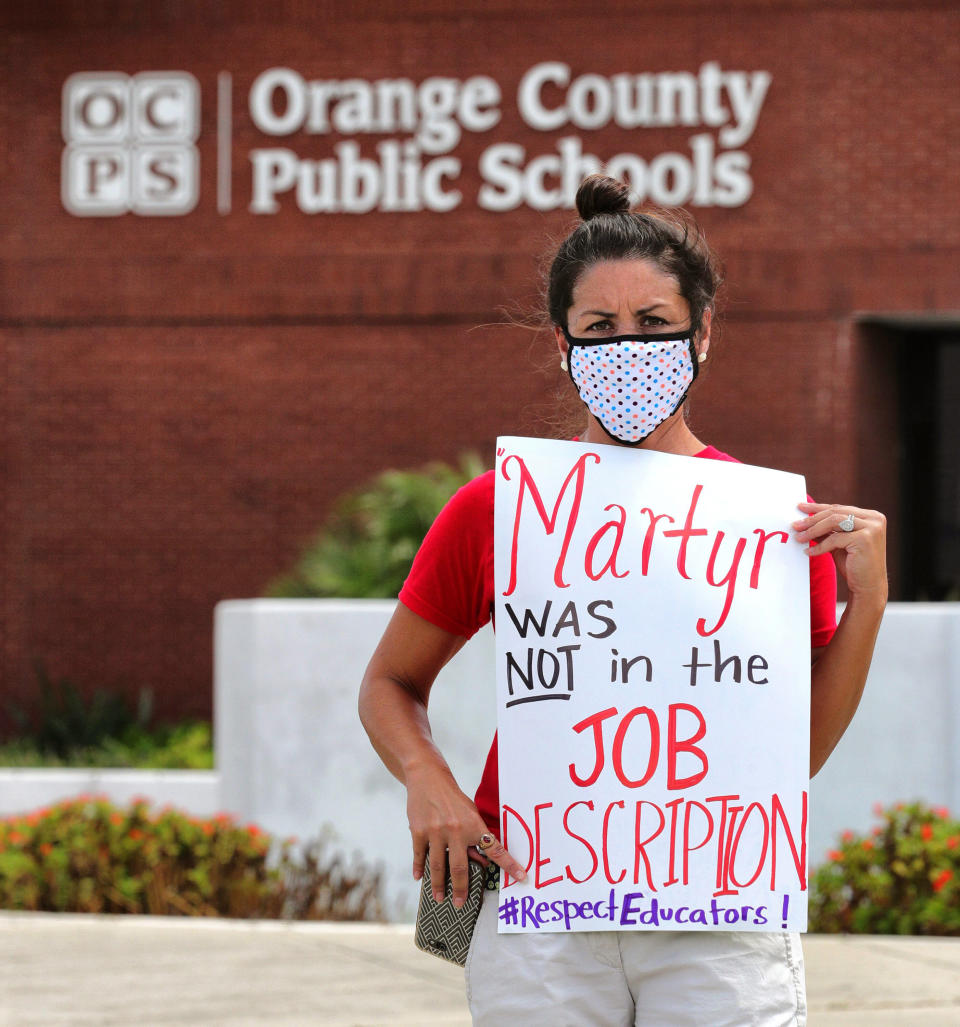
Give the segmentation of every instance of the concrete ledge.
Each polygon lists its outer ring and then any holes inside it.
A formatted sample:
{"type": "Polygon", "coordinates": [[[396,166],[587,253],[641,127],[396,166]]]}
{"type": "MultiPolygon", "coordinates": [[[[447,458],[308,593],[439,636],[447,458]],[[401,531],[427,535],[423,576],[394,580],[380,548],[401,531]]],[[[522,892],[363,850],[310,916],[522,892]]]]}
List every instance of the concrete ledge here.
{"type": "Polygon", "coordinates": [[[197,816],[211,816],[220,810],[220,774],[216,771],[155,770],[76,768],[0,768],[0,817],[23,813],[81,794],[104,794],[115,803],[125,805],[136,796],[147,796],[158,807],[167,803],[197,816]]]}

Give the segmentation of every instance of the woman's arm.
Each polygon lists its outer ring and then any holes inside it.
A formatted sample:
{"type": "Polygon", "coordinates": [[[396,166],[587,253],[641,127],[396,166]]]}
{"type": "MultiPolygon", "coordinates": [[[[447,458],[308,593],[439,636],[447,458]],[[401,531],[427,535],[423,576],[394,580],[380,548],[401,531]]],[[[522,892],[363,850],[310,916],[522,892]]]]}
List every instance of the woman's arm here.
{"type": "MultiPolygon", "coordinates": [[[[399,603],[365,672],[359,695],[359,716],[377,753],[390,771],[407,787],[407,810],[413,845],[413,877],[420,880],[428,852],[436,901],[443,899],[447,850],[455,905],[461,906],[467,897],[468,850],[488,830],[473,801],[461,791],[432,736],[427,715],[428,696],[437,674],[466,641],[464,637],[442,630],[399,603]]],[[[524,880],[524,870],[497,841],[483,852],[516,879],[524,880]]]]}
{"type": "Polygon", "coordinates": [[[886,565],[886,519],[877,511],[823,504],[803,503],[798,507],[808,515],[793,524],[798,542],[816,544],[805,549],[809,557],[831,551],[840,574],[846,579],[849,594],[847,605],[834,636],[813,663],[811,694],[810,766],[811,778],[819,771],[840,740],[855,713],[863,691],[888,593],[886,565]],[[852,513],[854,517],[854,530],[849,532],[838,530],[839,523],[852,513]]]}

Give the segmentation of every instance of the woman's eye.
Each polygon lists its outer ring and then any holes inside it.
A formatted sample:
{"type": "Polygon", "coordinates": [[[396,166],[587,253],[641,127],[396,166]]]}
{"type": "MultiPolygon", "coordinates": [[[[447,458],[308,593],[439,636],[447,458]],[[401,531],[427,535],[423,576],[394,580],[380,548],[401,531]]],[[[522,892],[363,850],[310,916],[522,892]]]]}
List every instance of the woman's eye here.
{"type": "Polygon", "coordinates": [[[594,331],[598,330],[603,331],[612,329],[613,325],[609,320],[604,319],[588,326],[588,331],[594,331]]]}
{"type": "Polygon", "coordinates": [[[649,327],[658,327],[667,325],[669,323],[663,318],[652,315],[646,315],[643,320],[643,325],[649,327]]]}

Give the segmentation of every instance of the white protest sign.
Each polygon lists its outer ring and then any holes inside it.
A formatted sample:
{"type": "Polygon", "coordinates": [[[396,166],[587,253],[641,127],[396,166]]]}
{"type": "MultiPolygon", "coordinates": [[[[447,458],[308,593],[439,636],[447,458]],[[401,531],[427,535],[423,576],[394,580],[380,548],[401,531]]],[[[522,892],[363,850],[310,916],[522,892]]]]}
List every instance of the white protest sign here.
{"type": "Polygon", "coordinates": [[[500,932],[611,930],[806,930],[810,651],[808,558],[788,528],[806,494],[803,477],[742,464],[601,445],[507,437],[497,440],[495,548],[498,731],[501,821],[504,843],[529,871],[523,884],[504,876],[500,896],[500,932]]]}

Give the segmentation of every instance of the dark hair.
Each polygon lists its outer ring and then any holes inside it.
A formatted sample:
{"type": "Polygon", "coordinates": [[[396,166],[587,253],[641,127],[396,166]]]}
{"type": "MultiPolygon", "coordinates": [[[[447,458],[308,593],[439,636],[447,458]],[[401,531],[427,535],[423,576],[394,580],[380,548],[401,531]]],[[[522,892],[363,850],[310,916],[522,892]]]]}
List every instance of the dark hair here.
{"type": "Polygon", "coordinates": [[[695,222],[684,212],[631,210],[628,186],[608,176],[593,173],[582,182],[576,195],[576,205],[581,221],[560,245],[549,271],[547,290],[548,315],[553,323],[565,327],[576,283],[587,268],[601,261],[625,259],[648,259],[677,281],[679,292],[689,303],[692,327],[699,328],[705,309],[713,307],[722,278],[719,263],[695,222]]]}

